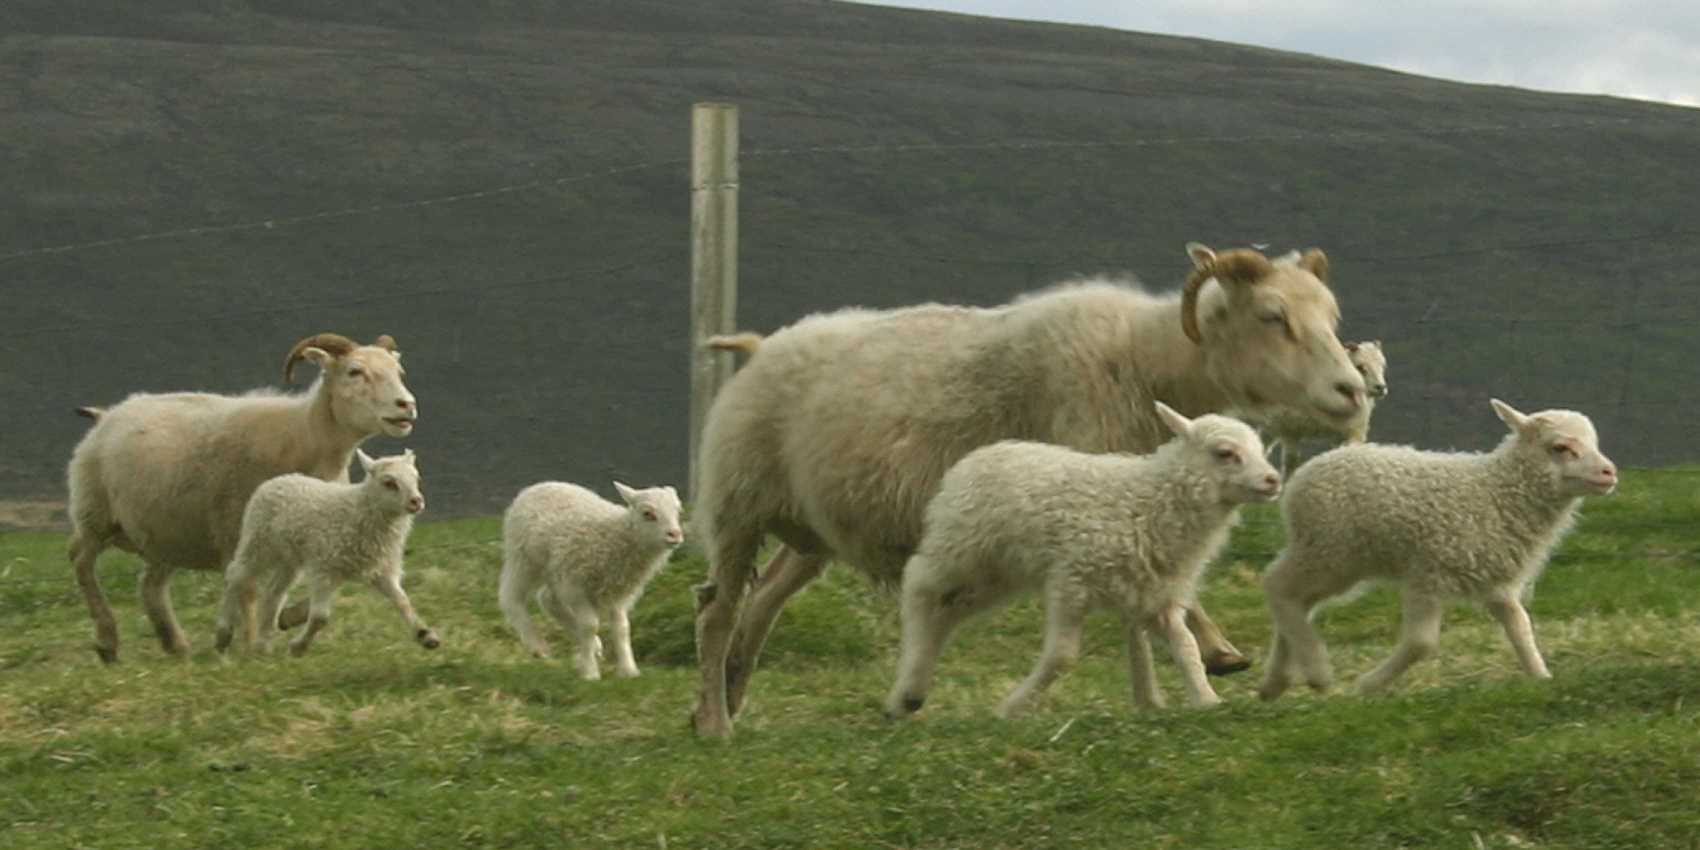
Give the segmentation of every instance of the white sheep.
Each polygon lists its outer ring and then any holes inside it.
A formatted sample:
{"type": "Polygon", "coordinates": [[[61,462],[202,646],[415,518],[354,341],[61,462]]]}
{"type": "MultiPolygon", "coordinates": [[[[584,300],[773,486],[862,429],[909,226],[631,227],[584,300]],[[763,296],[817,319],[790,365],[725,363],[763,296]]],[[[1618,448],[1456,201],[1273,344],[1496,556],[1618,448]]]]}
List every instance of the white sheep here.
{"type": "Polygon", "coordinates": [[[1550,676],[1535,643],[1523,601],[1560,539],[1570,529],[1582,496],[1609,494],[1619,481],[1613,463],[1599,451],[1596,431],[1586,415],[1557,409],[1526,416],[1495,398],[1490,404],[1511,433],[1488,453],[1432,452],[1401,446],[1365,444],[1340,447],[1312,458],[1291,478],[1282,506],[1288,542],[1262,580],[1275,632],[1260,696],[1272,700],[1297,680],[1326,691],[1332,679],[1325,647],[1307,616],[1318,604],[1367,580],[1390,580],[1402,585],[1401,639],[1390,658],[1358,681],[1360,692],[1378,692],[1436,648],[1446,601],[1461,598],[1481,602],[1502,626],[1526,673],[1539,679],[1550,676]]]}
{"type": "Polygon", "coordinates": [[[439,637],[419,618],[401,584],[405,544],[417,515],[425,506],[414,451],[375,460],[355,450],[366,478],[360,483],[329,482],[301,474],[287,474],[265,481],[255,490],[244,513],[239,544],[225,575],[225,588],[217,625],[217,650],[227,652],[237,623],[241,622],[250,645],[269,650],[288,590],[303,579],[309,592],[309,616],[305,629],[289,644],[292,654],[301,656],[328,622],[338,588],[348,581],[363,580],[394,603],[415,638],[426,650],[439,647],[439,637]]]}
{"type": "Polygon", "coordinates": [[[616,674],[625,678],[639,675],[631,647],[629,615],[649,581],[663,568],[671,551],[683,541],[680,498],[672,486],[636,490],[616,481],[614,485],[625,505],[615,505],[582,486],[560,482],[542,482],[523,489],[508,507],[503,518],[504,558],[499,590],[499,606],[523,645],[540,658],[549,656],[548,647],[536,632],[528,610],[533,597],[574,635],[576,668],[584,679],[598,679],[602,644],[597,634],[602,618],[610,624],[616,674]]]}
{"type": "Polygon", "coordinates": [[[893,717],[919,710],[928,692],[936,659],[956,625],[1022,591],[1043,591],[1047,613],[1042,653],[1032,672],[1003,702],[999,713],[1007,717],[1022,711],[1077,659],[1086,613],[1105,606],[1120,611],[1128,640],[1135,703],[1148,709],[1162,706],[1147,636],[1150,631],[1165,636],[1195,706],[1219,703],[1184,617],[1205,567],[1223,548],[1241,503],[1272,500],[1279,494],[1280,478],[1264,457],[1261,440],[1250,426],[1226,416],[1206,415],[1190,421],[1159,401],[1154,411],[1176,436],[1149,455],[1089,454],[1045,443],[1006,440],[971,452],[949,470],[928,507],[921,545],[904,570],[902,588],[902,639],[898,673],[885,710],[893,717]]]}
{"type": "MultiPolygon", "coordinates": [[[[304,394],[285,395],[262,389],[240,397],[190,392],[162,394],[136,393],[109,409],[82,408],[77,411],[97,421],[74,450],[68,467],[70,536],[69,554],[96,629],[96,652],[105,663],[117,661],[118,632],[113,613],[100,587],[95,569],[97,555],[110,545],[137,554],[146,562],[141,594],[146,613],[167,652],[184,655],[190,647],[172,611],[167,584],[175,569],[223,570],[235,552],[244,508],[259,483],[285,473],[301,473],[325,480],[346,481],[351,458],[357,446],[372,435],[407,436],[419,415],[414,395],[405,386],[395,341],[386,334],[365,347],[337,334],[321,333],[298,341],[285,359],[284,380],[290,383],[296,363],[308,359],[320,367],[320,376],[304,394]]],[[[292,609],[285,624],[299,622],[300,611],[292,609]]]]}
{"type": "MultiPolygon", "coordinates": [[[[1321,251],[1275,260],[1243,248],[1218,253],[1189,244],[1193,267],[1180,294],[1161,296],[1105,280],[1064,285],[990,309],[928,305],[885,311],[847,310],[808,317],[755,343],[722,337],[716,347],[756,351],[717,396],[704,422],[692,522],[712,564],[709,582],[700,588],[697,626],[700,690],[692,723],[700,735],[727,736],[762,646],[784,603],[837,557],[884,586],[896,585],[922,536],[922,515],[947,468],[974,449],[1005,439],[1029,439],[1091,452],[1149,452],[1167,437],[1150,403],[1160,400],[1187,415],[1285,404],[1344,420],[1360,409],[1365,387],[1335,335],[1339,315],[1321,251]],[[771,532],[784,543],[756,581],[755,556],[771,532]]],[[[1226,673],[1250,664],[1196,606],[1188,612],[1209,670],[1226,673]]]]}
{"type": "Polygon", "coordinates": [[[1331,439],[1348,443],[1367,442],[1371,417],[1377,401],[1387,396],[1389,391],[1386,376],[1387,360],[1379,341],[1345,342],[1345,347],[1353,365],[1363,377],[1366,388],[1366,398],[1358,413],[1343,422],[1332,420],[1322,420],[1293,409],[1279,408],[1261,416],[1248,416],[1249,421],[1270,433],[1269,445],[1272,452],[1278,447],[1281,460],[1280,471],[1284,478],[1289,476],[1300,461],[1300,441],[1311,438],[1331,439]]]}

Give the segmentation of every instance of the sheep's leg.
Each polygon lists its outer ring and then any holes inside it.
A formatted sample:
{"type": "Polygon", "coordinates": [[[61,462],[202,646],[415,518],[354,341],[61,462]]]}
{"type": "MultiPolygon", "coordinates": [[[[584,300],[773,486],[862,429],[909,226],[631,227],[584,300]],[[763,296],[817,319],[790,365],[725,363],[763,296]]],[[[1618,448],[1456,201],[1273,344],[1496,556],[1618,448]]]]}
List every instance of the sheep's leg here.
{"type": "Polygon", "coordinates": [[[290,567],[272,568],[269,575],[265,577],[265,587],[260,596],[255,617],[255,628],[250,635],[250,645],[261,652],[269,652],[279,631],[279,622],[289,590],[293,585],[298,575],[298,568],[290,567]]]}
{"type": "Polygon", "coordinates": [[[1158,684],[1147,630],[1136,614],[1129,612],[1122,617],[1127,638],[1133,699],[1136,706],[1148,709],[1160,709],[1164,707],[1165,701],[1158,684]]]}
{"type": "Polygon", "coordinates": [[[509,564],[504,566],[500,576],[499,605],[506,620],[524,647],[538,658],[547,658],[550,654],[547,644],[538,634],[530,612],[530,599],[535,592],[529,575],[518,565],[509,564]]]}
{"type": "Polygon", "coordinates": [[[602,654],[602,643],[597,633],[600,625],[598,613],[579,590],[566,581],[558,580],[551,583],[549,592],[540,597],[544,607],[571,632],[575,643],[575,665],[581,678],[588,680],[600,680],[599,658],[602,654]]]}
{"type": "Polygon", "coordinates": [[[327,577],[314,575],[309,584],[309,616],[302,633],[292,640],[289,645],[291,654],[295,656],[303,655],[319,632],[328,625],[338,586],[336,581],[327,577]]]}
{"type": "Polygon", "coordinates": [[[1185,608],[1176,605],[1158,613],[1155,618],[1155,626],[1162,630],[1167,640],[1172,657],[1179,668],[1188,691],[1190,703],[1196,707],[1212,706],[1222,702],[1209,683],[1206,670],[1200,655],[1199,648],[1192,633],[1187,626],[1185,608]]]}
{"type": "Polygon", "coordinates": [[[754,560],[760,541],[760,534],[735,535],[727,534],[711,548],[711,582],[696,587],[697,607],[695,634],[700,676],[698,700],[692,715],[692,725],[697,734],[706,737],[728,737],[733,729],[727,700],[728,653],[737,619],[739,605],[748,587],[754,560]]]}
{"type": "Polygon", "coordinates": [[[1384,691],[1413,664],[1433,654],[1438,646],[1439,633],[1444,613],[1444,605],[1440,599],[1407,588],[1402,599],[1401,638],[1392,655],[1379,666],[1360,678],[1357,683],[1359,693],[1370,694],[1384,691]]]}
{"type": "Polygon", "coordinates": [[[631,646],[629,612],[633,601],[625,601],[614,606],[610,612],[609,623],[611,640],[613,644],[615,675],[621,677],[637,677],[640,672],[635,662],[635,657],[631,646]]]}
{"type": "Polygon", "coordinates": [[[1551,675],[1535,643],[1531,622],[1526,610],[1513,593],[1487,600],[1486,606],[1490,613],[1499,621],[1511,644],[1525,673],[1537,679],[1549,679],[1551,675]]]}
{"type": "Polygon", "coordinates": [[[1248,669],[1252,662],[1235,647],[1207,613],[1200,602],[1194,601],[1186,611],[1185,623],[1195,636],[1201,651],[1207,671],[1211,675],[1227,675],[1248,669]]]}
{"type": "Polygon", "coordinates": [[[309,600],[304,599],[279,611],[276,621],[278,629],[287,631],[307,621],[309,616],[309,600]]]}
{"type": "Polygon", "coordinates": [[[930,561],[921,555],[916,555],[905,565],[901,604],[901,639],[897,672],[892,689],[885,703],[885,714],[894,719],[920,710],[929,694],[937,659],[954,630],[971,615],[989,607],[1003,597],[988,593],[986,588],[970,588],[959,586],[941,586],[932,579],[930,561]]]}
{"type": "Polygon", "coordinates": [[[823,572],[829,561],[827,555],[805,554],[782,546],[769,562],[742,613],[732,639],[727,665],[727,698],[729,710],[734,717],[741,707],[744,695],[762,649],[780,612],[789,599],[815,579],[823,572]]]}
{"type": "Polygon", "coordinates": [[[100,553],[106,546],[105,541],[95,541],[80,533],[74,533],[69,546],[69,555],[73,563],[78,584],[95,626],[96,639],[94,648],[98,656],[104,663],[110,664],[118,661],[119,634],[114,614],[101,588],[96,570],[96,562],[100,553]]]}
{"type": "Polygon", "coordinates": [[[141,588],[141,595],[144,609],[158,636],[165,651],[171,655],[184,656],[189,652],[190,645],[175,616],[169,594],[169,581],[176,568],[148,561],[145,567],[141,588]]]}
{"type": "Polygon", "coordinates": [[[1048,590],[1044,642],[1040,657],[1029,675],[1000,705],[998,712],[1001,717],[1010,718],[1023,712],[1061,675],[1074,665],[1078,658],[1087,605],[1077,595],[1056,589],[1048,590]]]}
{"type": "Polygon", "coordinates": [[[375,589],[392,602],[410,630],[415,640],[424,648],[430,650],[440,647],[440,641],[437,635],[417,614],[409,598],[401,586],[401,574],[399,568],[393,571],[386,571],[377,576],[372,583],[375,589]]]}

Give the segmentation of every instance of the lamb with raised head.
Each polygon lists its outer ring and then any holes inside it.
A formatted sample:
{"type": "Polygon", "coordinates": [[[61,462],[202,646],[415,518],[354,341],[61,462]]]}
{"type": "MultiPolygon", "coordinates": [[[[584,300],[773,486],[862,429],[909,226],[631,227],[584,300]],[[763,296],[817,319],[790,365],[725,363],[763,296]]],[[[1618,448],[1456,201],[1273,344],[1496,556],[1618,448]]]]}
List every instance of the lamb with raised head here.
{"type": "Polygon", "coordinates": [[[1318,604],[1368,580],[1390,580],[1402,586],[1400,639],[1391,657],[1357,681],[1360,692],[1378,692],[1436,649],[1446,602],[1460,598],[1481,602],[1501,625],[1525,672],[1540,679],[1550,676],[1535,643],[1523,601],[1573,520],[1583,496],[1612,493],[1619,480],[1613,463],[1600,452],[1596,431],[1586,415],[1553,409],[1526,416],[1495,398],[1490,404],[1510,432],[1491,453],[1421,451],[1403,446],[1365,444],[1340,447],[1312,458],[1292,478],[1281,504],[1288,542],[1262,579],[1275,632],[1260,696],[1273,700],[1298,680],[1324,691],[1333,681],[1326,650],[1308,616],[1318,604]]]}
{"type": "Polygon", "coordinates": [[[417,514],[425,507],[414,451],[375,460],[356,449],[356,456],[366,476],[361,483],[328,482],[302,474],[287,474],[266,481],[255,490],[244,513],[239,545],[225,576],[225,590],[218,619],[217,649],[226,653],[240,621],[251,646],[269,651],[288,591],[300,580],[308,586],[309,615],[304,630],[289,643],[292,654],[301,656],[328,622],[338,588],[347,581],[364,580],[393,603],[418,643],[428,650],[440,646],[438,635],[419,618],[401,585],[405,545],[417,514]]]}
{"type": "Polygon", "coordinates": [[[1185,616],[1203,571],[1225,544],[1241,503],[1275,499],[1281,480],[1264,457],[1261,440],[1249,425],[1228,417],[1208,414],[1190,421],[1158,401],[1154,411],[1176,436],[1149,455],[1089,454],[1045,443],[1006,440],[971,452],[949,470],[927,509],[921,545],[904,569],[901,596],[902,641],[897,675],[885,709],[893,717],[919,710],[929,690],[935,663],[951,632],[967,618],[1026,590],[1044,593],[1046,617],[1042,654],[1032,672],[1002,703],[999,714],[1007,717],[1026,709],[1078,656],[1086,613],[1099,607],[1119,610],[1128,641],[1134,701],[1143,708],[1162,706],[1147,634],[1164,636],[1185,681],[1192,705],[1218,703],[1185,616]]]}
{"type": "MultiPolygon", "coordinates": [[[[838,558],[887,587],[900,583],[904,565],[922,540],[922,515],[947,469],[975,448],[1011,438],[1051,443],[1086,452],[1150,452],[1168,433],[1151,408],[1159,400],[1188,416],[1285,404],[1344,421],[1362,407],[1364,384],[1335,335],[1339,314],[1322,251],[1273,260],[1253,250],[1214,251],[1189,244],[1193,267],[1180,294],[1155,297],[1134,286],[1099,280],[1057,287],[990,309],[929,305],[882,311],[852,309],[810,316],[751,345],[722,338],[721,346],[756,351],[716,397],[703,425],[693,522],[711,563],[709,581],[699,589],[697,627],[700,687],[693,723],[699,735],[728,736],[760,650],[784,603],[838,558]],[[783,543],[757,581],[754,558],[771,532],[783,543]]],[[[1208,668],[1217,673],[1243,668],[1247,663],[1197,606],[1189,612],[1208,668]]]]}
{"type": "Polygon", "coordinates": [[[504,559],[499,588],[499,606],[523,645],[540,658],[550,653],[534,626],[528,610],[533,598],[572,633],[576,646],[575,663],[581,677],[598,680],[602,644],[597,633],[604,618],[610,626],[616,676],[629,677],[640,674],[631,648],[629,614],[651,579],[664,567],[672,550],[682,543],[681,501],[672,486],[637,490],[614,481],[624,506],[606,500],[587,488],[564,482],[542,482],[523,489],[508,507],[503,518],[504,559]]]}
{"type": "MultiPolygon", "coordinates": [[[[297,362],[313,361],[321,375],[304,394],[288,395],[262,389],[240,397],[192,392],[161,394],[137,393],[109,409],[85,408],[77,411],[97,421],[74,450],[68,468],[70,536],[69,554],[96,629],[96,651],[104,662],[116,662],[119,639],[116,620],[99,584],[95,568],[98,554],[110,545],[138,554],[146,563],[141,592],[144,608],[165,650],[184,655],[189,646],[172,609],[167,585],[175,569],[223,570],[235,554],[245,505],[261,482],[290,472],[330,481],[346,481],[354,449],[372,435],[403,437],[412,432],[418,413],[414,395],[406,388],[395,341],[386,334],[367,346],[328,332],[297,341],[285,359],[284,381],[290,383],[297,362]]],[[[292,626],[305,611],[298,606],[284,618],[292,626]]]]}
{"type": "Polygon", "coordinates": [[[1366,388],[1366,398],[1358,413],[1344,421],[1324,420],[1292,409],[1278,408],[1262,416],[1252,417],[1252,423],[1270,433],[1270,451],[1279,450],[1281,475],[1288,477],[1299,463],[1300,441],[1312,438],[1358,443],[1367,442],[1370,420],[1377,402],[1388,395],[1388,384],[1386,379],[1387,359],[1379,341],[1345,342],[1350,361],[1363,377],[1366,388]]]}

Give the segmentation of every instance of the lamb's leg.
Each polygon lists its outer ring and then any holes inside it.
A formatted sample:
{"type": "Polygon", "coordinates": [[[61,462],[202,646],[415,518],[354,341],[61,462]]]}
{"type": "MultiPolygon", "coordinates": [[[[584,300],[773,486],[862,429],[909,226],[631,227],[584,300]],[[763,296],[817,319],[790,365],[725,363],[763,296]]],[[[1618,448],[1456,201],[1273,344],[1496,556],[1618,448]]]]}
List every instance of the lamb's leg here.
{"type": "Polygon", "coordinates": [[[742,613],[733,637],[727,664],[727,698],[729,711],[735,716],[739,709],[762,648],[781,610],[788,600],[820,575],[829,562],[828,556],[802,553],[782,546],[769,562],[742,613]]]}
{"type": "Polygon", "coordinates": [[[1159,612],[1155,618],[1155,624],[1166,637],[1172,657],[1181,671],[1183,680],[1188,690],[1190,702],[1195,708],[1219,704],[1221,700],[1209,684],[1205,667],[1199,653],[1199,648],[1191,631],[1187,628],[1185,608],[1178,605],[1159,612]]]}
{"type": "Polygon", "coordinates": [[[241,624],[245,634],[252,639],[255,602],[255,583],[242,559],[237,559],[227,568],[216,627],[216,650],[222,655],[227,654],[237,624],[241,624]]]}
{"type": "Polygon", "coordinates": [[[614,606],[610,612],[609,623],[611,640],[614,647],[614,657],[615,675],[621,677],[635,677],[640,674],[631,645],[629,611],[635,600],[626,600],[614,606]]]}
{"type": "Polygon", "coordinates": [[[506,620],[524,647],[538,658],[547,658],[550,654],[548,646],[537,632],[530,613],[530,601],[536,592],[532,583],[532,576],[517,564],[506,564],[501,572],[499,590],[499,606],[506,620]]]}
{"type": "Polygon", "coordinates": [[[1438,646],[1439,634],[1444,612],[1444,604],[1438,598],[1406,588],[1402,600],[1401,638],[1392,655],[1379,666],[1360,678],[1357,683],[1359,693],[1370,694],[1384,691],[1413,664],[1431,655],[1438,646]]]}
{"type": "Polygon", "coordinates": [[[1077,661],[1087,605],[1075,594],[1050,588],[1047,592],[1046,619],[1044,641],[1040,657],[1032,672],[1000,705],[998,712],[1001,717],[1007,718],[1015,716],[1028,709],[1038,696],[1077,661]]]}
{"type": "Polygon", "coordinates": [[[729,737],[732,731],[732,723],[727,701],[728,655],[741,601],[748,588],[760,539],[760,533],[735,534],[726,531],[710,548],[711,581],[696,588],[697,606],[695,633],[699,667],[699,693],[692,717],[693,727],[697,734],[706,737],[729,737]]]}
{"type": "Polygon", "coordinates": [[[270,653],[279,630],[279,621],[290,589],[298,576],[299,567],[272,567],[270,574],[263,577],[264,587],[256,607],[255,630],[250,633],[251,647],[263,653],[270,653]]]}
{"type": "Polygon", "coordinates": [[[575,643],[575,665],[581,678],[588,680],[600,680],[599,660],[602,654],[602,645],[598,633],[600,620],[595,609],[577,588],[566,580],[555,580],[550,583],[549,592],[539,597],[545,608],[571,632],[575,643]]]}
{"type": "Polygon", "coordinates": [[[148,562],[145,567],[141,588],[141,597],[145,611],[156,632],[165,651],[171,655],[185,656],[191,647],[175,616],[169,594],[169,581],[176,568],[163,564],[148,562]]]}
{"type": "Polygon", "coordinates": [[[276,619],[277,628],[287,631],[307,621],[309,614],[309,600],[303,599],[280,611],[276,619]]]}
{"type": "Polygon", "coordinates": [[[1264,573],[1263,588],[1273,628],[1269,665],[1259,691],[1260,697],[1266,700],[1278,698],[1292,683],[1302,680],[1317,692],[1327,691],[1332,685],[1333,678],[1326,647],[1310,619],[1310,613],[1320,602],[1350,588],[1356,582],[1349,576],[1337,575],[1314,568],[1284,552],[1264,573]]]}
{"type": "Polygon", "coordinates": [[[328,625],[338,587],[337,582],[327,577],[312,575],[309,585],[309,617],[302,632],[289,643],[291,655],[300,656],[304,654],[317,634],[328,625]]]}
{"type": "Polygon", "coordinates": [[[1526,610],[1512,591],[1503,596],[1489,599],[1486,603],[1487,609],[1500,623],[1517,656],[1524,671],[1530,676],[1540,679],[1549,679],[1551,675],[1535,643],[1531,622],[1526,610]]]}
{"type": "Polygon", "coordinates": [[[982,588],[967,588],[954,583],[941,584],[933,578],[931,564],[922,554],[911,557],[904,570],[900,618],[902,632],[896,677],[885,704],[886,717],[897,718],[918,711],[923,705],[930,690],[937,659],[955,629],[970,616],[989,607],[999,599],[982,588]]]}
{"type": "Polygon", "coordinates": [[[1163,709],[1165,701],[1158,684],[1147,630],[1136,614],[1127,611],[1122,617],[1128,645],[1133,700],[1137,707],[1149,709],[1163,709]]]}
{"type": "Polygon", "coordinates": [[[437,635],[417,614],[401,585],[401,571],[398,565],[396,569],[380,573],[372,582],[374,589],[391,601],[405,622],[417,643],[427,650],[437,649],[441,644],[437,635]]]}
{"type": "Polygon", "coordinates": [[[101,551],[106,547],[106,543],[78,532],[73,534],[69,548],[70,559],[73,563],[78,584],[95,626],[96,638],[94,650],[102,661],[108,664],[115,663],[118,659],[119,633],[114,615],[100,585],[96,569],[96,562],[101,551]]]}
{"type": "Polygon", "coordinates": [[[1235,647],[1207,613],[1200,602],[1194,601],[1186,611],[1185,623],[1195,636],[1208,674],[1221,676],[1249,669],[1252,662],[1235,647]]]}

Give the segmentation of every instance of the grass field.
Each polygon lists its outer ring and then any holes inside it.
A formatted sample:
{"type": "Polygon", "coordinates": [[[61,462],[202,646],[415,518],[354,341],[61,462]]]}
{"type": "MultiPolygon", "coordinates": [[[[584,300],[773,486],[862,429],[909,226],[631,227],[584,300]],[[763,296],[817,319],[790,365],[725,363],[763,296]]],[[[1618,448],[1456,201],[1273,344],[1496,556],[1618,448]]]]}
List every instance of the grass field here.
{"type": "MultiPolygon", "coordinates": [[[[56,534],[0,536],[0,847],[204,847],[1077,848],[1700,847],[1700,552],[1693,470],[1630,472],[1619,495],[1595,501],[1541,583],[1530,608],[1555,680],[1523,680],[1497,627],[1479,610],[1451,614],[1439,659],[1417,667],[1394,697],[1299,694],[1265,705],[1253,695],[1258,670],[1216,682],[1228,703],[1213,710],[1135,714],[1114,616],[1096,617],[1084,660],[1027,719],[1000,723],[991,708],[1026,671],[1038,648],[1038,611],[1030,601],[966,626],[941,662],[940,680],[925,710],[908,723],[885,722],[876,707],[888,684],[897,633],[892,604],[842,568],[799,597],[781,619],[732,742],[697,741],[685,727],[695,690],[689,588],[705,570],[697,554],[680,554],[640,605],[634,629],[642,678],[583,683],[560,661],[535,661],[522,653],[495,608],[499,526],[493,518],[421,525],[412,540],[408,586],[418,607],[446,641],[438,652],[421,651],[376,594],[350,587],[327,633],[306,658],[243,656],[223,665],[210,651],[217,586],[211,575],[180,574],[174,598],[197,649],[188,661],[167,660],[150,637],[136,600],[135,560],[109,554],[102,570],[124,632],[123,663],[101,667],[56,534]]],[[[1230,557],[1216,567],[1205,598],[1243,648],[1261,655],[1268,631],[1255,576],[1279,541],[1270,510],[1256,510],[1236,533],[1230,557]]],[[[1396,606],[1385,589],[1324,612],[1322,626],[1342,681],[1366,669],[1391,647],[1396,606]]],[[[1179,702],[1173,669],[1158,653],[1165,688],[1179,702]]]]}

